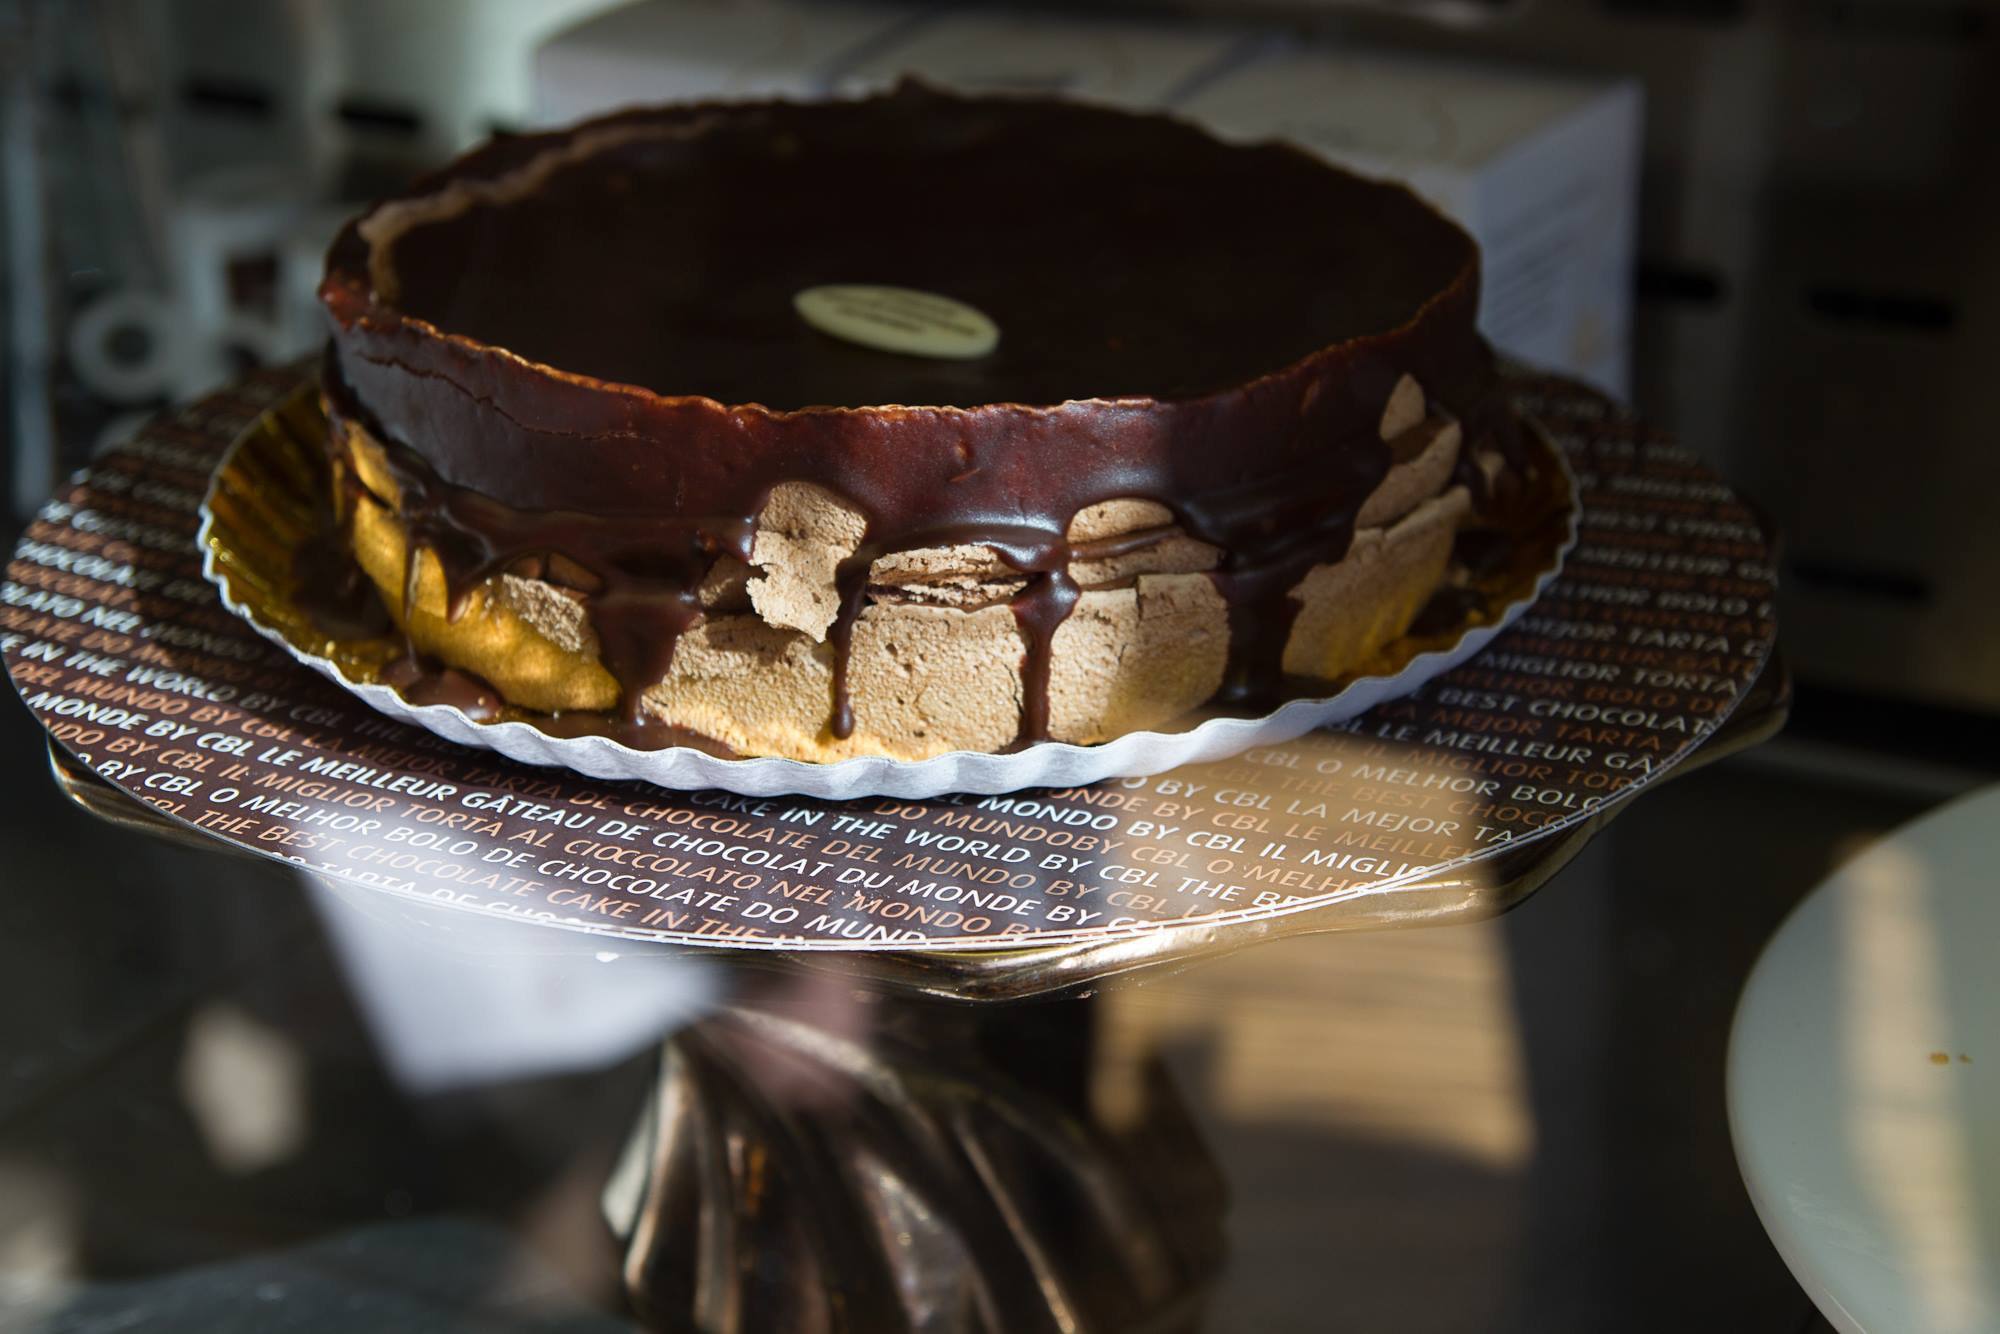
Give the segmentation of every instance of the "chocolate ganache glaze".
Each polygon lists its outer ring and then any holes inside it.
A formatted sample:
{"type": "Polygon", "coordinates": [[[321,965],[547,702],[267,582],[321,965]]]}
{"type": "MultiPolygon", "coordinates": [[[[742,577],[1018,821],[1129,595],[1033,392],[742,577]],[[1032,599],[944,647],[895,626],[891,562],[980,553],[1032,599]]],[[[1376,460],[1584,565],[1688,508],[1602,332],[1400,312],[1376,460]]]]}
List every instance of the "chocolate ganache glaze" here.
{"type": "MultiPolygon", "coordinates": [[[[1396,459],[1380,428],[1392,388],[1407,375],[1473,439],[1510,441],[1489,351],[1474,332],[1479,260],[1471,238],[1401,187],[1356,178],[1288,146],[1232,146],[1173,119],[1029,98],[963,98],[911,85],[860,102],[704,105],[631,111],[561,132],[497,140],[347,226],[332,250],[321,295],[333,325],[323,384],[331,409],[381,442],[399,487],[410,552],[435,551],[455,600],[518,561],[560,555],[585,572],[587,614],[632,721],[703,610],[696,591],[722,555],[749,561],[758,515],[779,483],[812,482],[865,516],[865,537],[838,569],[830,733],[852,729],[844,666],[873,563],[886,554],[967,544],[985,547],[1028,579],[1013,603],[1023,638],[1021,742],[1046,736],[1050,641],[1078,596],[1067,532],[1079,511],[1114,498],[1152,499],[1222,556],[1211,576],[1229,610],[1230,648],[1223,698],[1256,700],[1276,694],[1299,579],[1348,551],[1360,509],[1396,459]],[[827,283],[875,283],[930,291],[976,306],[1000,326],[999,345],[985,357],[952,361],[877,351],[819,333],[793,312],[798,290],[827,283]]],[[[1466,449],[1459,478],[1479,493],[1466,449]]]]}

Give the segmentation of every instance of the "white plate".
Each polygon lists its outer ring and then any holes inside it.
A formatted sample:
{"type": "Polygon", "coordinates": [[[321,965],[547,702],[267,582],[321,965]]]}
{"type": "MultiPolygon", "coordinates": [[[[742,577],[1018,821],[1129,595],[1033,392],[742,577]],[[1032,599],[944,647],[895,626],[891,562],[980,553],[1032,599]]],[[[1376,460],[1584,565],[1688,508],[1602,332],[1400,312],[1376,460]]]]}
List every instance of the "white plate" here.
{"type": "Polygon", "coordinates": [[[2000,1330],[2000,871],[2000,787],[1966,798],[1897,831],[1842,868],[1813,892],[1781,927],[1750,976],[1736,1016],[1728,1061],[1729,1114],[1739,1165],[1758,1213],[1782,1256],[1826,1317],[1841,1331],[1874,1334],[1959,1334],[2000,1330]]]}

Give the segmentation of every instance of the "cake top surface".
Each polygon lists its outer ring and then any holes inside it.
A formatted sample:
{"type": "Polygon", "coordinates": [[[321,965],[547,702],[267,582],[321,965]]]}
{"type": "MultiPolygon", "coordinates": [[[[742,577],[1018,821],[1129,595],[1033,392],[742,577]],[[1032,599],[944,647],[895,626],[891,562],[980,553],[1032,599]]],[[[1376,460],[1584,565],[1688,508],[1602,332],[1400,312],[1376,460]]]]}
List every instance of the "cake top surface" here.
{"type": "Polygon", "coordinates": [[[373,301],[429,326],[570,374],[653,391],[786,411],[818,406],[1044,404],[1086,399],[1199,397],[1259,378],[1331,346],[1404,328],[1439,294],[1469,281],[1477,256],[1469,237],[1401,187],[1360,179],[1285,146],[1230,146],[1183,122],[1049,100],[961,98],[908,85],[882,98],[804,106],[779,103],[632,112],[568,132],[501,141],[374,213],[334,251],[333,273],[368,271],[373,301]],[[823,284],[885,284],[950,297],[990,316],[1001,336],[991,353],[959,360],[880,351],[820,332],[794,309],[798,292],[823,284]]]}

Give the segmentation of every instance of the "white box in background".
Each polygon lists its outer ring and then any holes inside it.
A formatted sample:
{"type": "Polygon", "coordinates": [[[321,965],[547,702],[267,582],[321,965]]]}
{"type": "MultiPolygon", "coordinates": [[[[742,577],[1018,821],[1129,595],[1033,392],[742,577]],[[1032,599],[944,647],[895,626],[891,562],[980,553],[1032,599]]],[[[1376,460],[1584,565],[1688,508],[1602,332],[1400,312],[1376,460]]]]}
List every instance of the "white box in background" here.
{"type": "Polygon", "coordinates": [[[534,57],[535,119],[541,125],[560,125],[628,105],[713,98],[824,97],[853,61],[860,60],[907,29],[925,24],[924,11],[884,5],[839,3],[794,4],[776,0],[647,0],[608,11],[555,35],[538,48],[534,57]]]}
{"type": "Polygon", "coordinates": [[[785,0],[644,0],[600,15],[552,37],[536,55],[537,120],[545,124],[562,123],[630,103],[711,97],[860,95],[912,74],[964,91],[1057,93],[1138,107],[1159,107],[1270,40],[1263,34],[1213,25],[1070,19],[1055,15],[785,0]]]}
{"type": "Polygon", "coordinates": [[[908,73],[956,91],[1061,95],[1137,108],[1169,107],[1187,91],[1270,40],[1266,35],[1223,26],[1072,18],[1052,14],[973,10],[948,12],[849,65],[836,84],[836,93],[857,94],[889,86],[908,73]]]}
{"type": "Polygon", "coordinates": [[[1363,174],[1402,179],[1467,228],[1482,248],[1481,329],[1496,347],[1529,363],[1581,377],[1620,397],[1627,393],[1642,105],[1637,82],[1582,79],[1500,66],[1462,64],[1374,52],[1312,48],[1273,53],[1225,72],[1184,99],[1176,110],[1234,139],[1291,139],[1363,174]]]}

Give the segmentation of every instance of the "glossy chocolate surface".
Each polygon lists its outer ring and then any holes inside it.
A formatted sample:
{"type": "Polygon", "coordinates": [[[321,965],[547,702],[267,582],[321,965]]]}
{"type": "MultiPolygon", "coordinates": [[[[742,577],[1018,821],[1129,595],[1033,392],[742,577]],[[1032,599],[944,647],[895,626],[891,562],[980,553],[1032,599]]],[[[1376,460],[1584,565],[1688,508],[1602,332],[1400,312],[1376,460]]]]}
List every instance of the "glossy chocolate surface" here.
{"type": "MultiPolygon", "coordinates": [[[[866,538],[839,575],[844,608],[832,631],[838,681],[871,560],[894,551],[978,542],[1032,577],[1015,605],[1024,636],[1024,741],[1042,736],[1049,641],[1075,597],[1065,533],[1078,511],[1120,496],[1159,500],[1190,534],[1224,551],[1214,578],[1232,612],[1231,695],[1271,693],[1304,572],[1346,553],[1357,512],[1393,462],[1378,428],[1392,385],[1407,373],[1475,438],[1500,420],[1490,356],[1474,331],[1478,259],[1471,239],[1400,187],[1365,182],[1285,148],[1231,148],[1182,123],[1052,101],[962,98],[911,88],[861,103],[630,112],[571,132],[495,143],[412,193],[504,197],[397,233],[374,259],[394,291],[376,290],[362,224],[336,243],[322,295],[334,322],[326,379],[330,404],[390,446],[420,541],[438,550],[457,589],[525,557],[559,551],[605,582],[590,610],[631,712],[670,662],[675,639],[701,614],[691,592],[720,553],[746,557],[756,515],[779,482],[811,481],[843,497],[867,518],[866,538]],[[872,351],[810,331],[790,309],[791,294],[814,283],[858,281],[923,287],[973,303],[1001,323],[1001,346],[986,359],[949,364],[872,351]]],[[[838,683],[828,716],[837,737],[851,721],[838,683]]]]}
{"type": "Polygon", "coordinates": [[[1232,148],[1173,121],[1090,112],[1055,102],[992,104],[915,96],[902,103],[829,103],[810,112],[770,109],[726,117],[685,137],[638,139],[557,168],[522,199],[481,204],[405,232],[390,245],[401,310],[436,326],[571,372],[668,393],[788,409],[811,406],[1049,404],[1085,397],[1186,397],[1250,381],[1332,343],[1394,330],[1459,275],[1467,254],[1456,228],[1389,189],[1324,167],[1289,148],[1232,148]],[[969,303],[996,320],[1003,336],[993,353],[966,362],[880,352],[815,331],[792,310],[799,289],[830,283],[866,283],[930,290],[969,303]]]}

